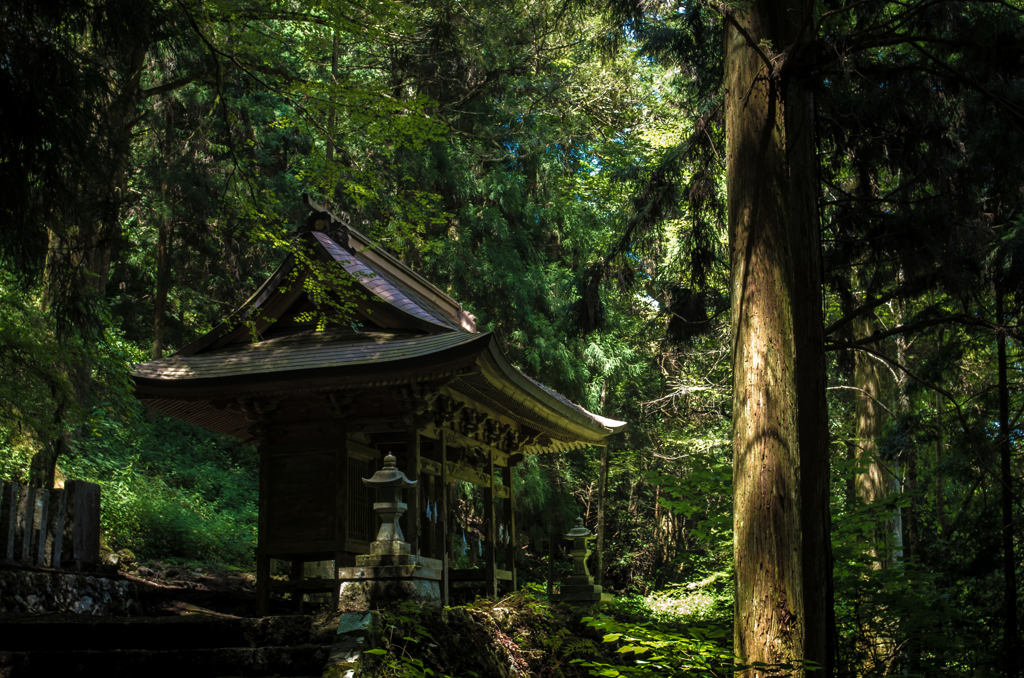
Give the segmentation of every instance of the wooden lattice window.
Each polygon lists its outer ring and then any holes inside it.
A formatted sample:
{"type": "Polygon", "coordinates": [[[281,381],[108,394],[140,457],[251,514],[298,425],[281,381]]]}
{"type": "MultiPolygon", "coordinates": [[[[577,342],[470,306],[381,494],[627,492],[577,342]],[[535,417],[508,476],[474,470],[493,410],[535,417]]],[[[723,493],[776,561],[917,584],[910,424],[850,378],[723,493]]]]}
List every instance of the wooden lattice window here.
{"type": "Polygon", "coordinates": [[[349,456],[347,477],[348,517],[348,539],[366,542],[372,542],[376,536],[377,528],[377,520],[372,508],[374,498],[371,490],[362,483],[362,479],[371,477],[377,468],[373,460],[355,456],[349,456]]]}

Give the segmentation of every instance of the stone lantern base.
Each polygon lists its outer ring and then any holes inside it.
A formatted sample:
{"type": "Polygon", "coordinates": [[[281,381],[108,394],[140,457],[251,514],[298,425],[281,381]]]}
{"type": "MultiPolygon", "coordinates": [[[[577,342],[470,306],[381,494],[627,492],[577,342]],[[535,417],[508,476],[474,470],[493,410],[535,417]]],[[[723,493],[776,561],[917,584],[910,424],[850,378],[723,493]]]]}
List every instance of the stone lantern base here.
{"type": "Polygon", "coordinates": [[[593,576],[575,575],[567,578],[560,587],[560,592],[552,596],[551,600],[557,602],[588,604],[613,601],[614,595],[603,592],[602,586],[594,584],[593,576]]]}
{"type": "Polygon", "coordinates": [[[356,556],[356,566],[339,569],[338,577],[342,581],[339,593],[339,610],[346,612],[363,611],[385,608],[397,603],[408,602],[436,607],[441,607],[440,583],[442,578],[442,564],[440,560],[405,554],[371,554],[356,556]]]}

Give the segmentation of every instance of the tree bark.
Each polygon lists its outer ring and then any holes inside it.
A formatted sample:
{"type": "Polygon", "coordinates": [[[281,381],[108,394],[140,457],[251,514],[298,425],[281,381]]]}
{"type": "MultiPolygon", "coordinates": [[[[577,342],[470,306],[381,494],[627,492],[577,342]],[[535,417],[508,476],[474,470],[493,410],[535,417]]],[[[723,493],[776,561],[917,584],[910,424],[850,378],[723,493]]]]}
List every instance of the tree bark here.
{"type": "MultiPolygon", "coordinates": [[[[732,329],[734,384],[734,537],[736,588],[734,639],[736,652],[745,662],[786,663],[810,660],[825,667],[824,675],[831,675],[831,564],[828,503],[828,450],[816,165],[812,96],[785,65],[786,54],[765,55],[766,46],[789,47],[812,8],[803,0],[775,3],[757,0],[729,13],[726,35],[727,179],[732,278],[732,329]]],[[[744,676],[771,675],[771,670],[749,669],[744,676]]]]}

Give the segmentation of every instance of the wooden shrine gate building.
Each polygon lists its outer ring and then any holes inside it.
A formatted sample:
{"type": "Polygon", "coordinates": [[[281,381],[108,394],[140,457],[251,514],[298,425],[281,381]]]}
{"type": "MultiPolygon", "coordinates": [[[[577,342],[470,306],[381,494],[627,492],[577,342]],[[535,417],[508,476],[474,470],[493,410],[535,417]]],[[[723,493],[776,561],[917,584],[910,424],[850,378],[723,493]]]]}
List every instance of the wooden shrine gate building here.
{"type": "MultiPolygon", "coordinates": [[[[374,474],[389,451],[397,457],[399,468],[419,484],[405,496],[409,507],[401,528],[416,554],[444,561],[442,596],[446,602],[449,582],[482,580],[486,594],[496,595],[500,579],[516,588],[513,467],[527,455],[604,444],[606,437],[626,425],[591,413],[516,370],[504,357],[491,333],[476,333],[475,319],[450,297],[329,212],[306,199],[312,213],[297,234],[316,261],[335,271],[333,286],[355,299],[351,322],[317,332],[304,282],[312,273],[291,256],[230,319],[172,356],[135,366],[136,397],[158,411],[258,445],[260,458],[257,563],[258,606],[266,614],[271,586],[270,558],[298,561],[335,560],[337,566],[350,565],[357,554],[367,553],[377,528],[371,497],[361,480],[374,474]],[[457,479],[483,488],[483,568],[457,570],[449,566],[455,551],[449,487],[457,479]]],[[[293,582],[293,589],[301,593],[303,582],[293,582]]]]}

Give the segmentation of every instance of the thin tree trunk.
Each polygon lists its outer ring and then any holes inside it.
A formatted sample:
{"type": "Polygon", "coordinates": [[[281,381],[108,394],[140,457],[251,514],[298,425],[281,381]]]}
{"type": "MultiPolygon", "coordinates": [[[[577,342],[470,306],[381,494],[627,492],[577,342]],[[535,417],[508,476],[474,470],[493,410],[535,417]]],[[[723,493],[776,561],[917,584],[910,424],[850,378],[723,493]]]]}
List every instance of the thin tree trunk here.
{"type": "MultiPolygon", "coordinates": [[[[881,432],[882,422],[882,411],[880,405],[880,380],[877,362],[866,353],[858,352],[855,359],[854,384],[858,390],[855,396],[855,413],[857,429],[858,459],[859,465],[864,471],[857,474],[855,481],[856,495],[861,502],[868,504],[885,500],[890,494],[890,481],[877,457],[877,439],[881,432]]],[[[879,549],[879,542],[888,539],[892,531],[891,521],[887,521],[884,530],[879,530],[871,547],[875,569],[886,569],[892,565],[892,550],[879,549]]],[[[868,337],[874,333],[874,323],[870,318],[860,317],[855,322],[855,336],[859,338],[868,337]]]]}
{"type": "MultiPolygon", "coordinates": [[[[328,138],[326,144],[326,159],[329,164],[334,162],[335,149],[334,136],[336,129],[336,111],[332,104],[328,119],[328,138]]],[[[336,33],[333,37],[331,67],[332,85],[337,85],[338,65],[339,39],[336,33]]],[[[333,170],[328,166],[328,173],[333,170]]]]}
{"type": "Polygon", "coordinates": [[[168,212],[162,220],[158,236],[156,288],[154,312],[153,360],[163,358],[165,328],[166,324],[166,306],[170,285],[170,251],[171,231],[173,227],[173,214],[168,206],[168,212]]]}
{"type": "MultiPolygon", "coordinates": [[[[918,553],[917,535],[919,531],[917,526],[918,514],[917,500],[914,494],[918,478],[916,449],[909,448],[902,451],[905,453],[903,461],[904,474],[903,491],[908,497],[908,504],[904,516],[903,524],[905,532],[905,537],[902,541],[906,546],[908,556],[912,558],[918,553]]],[[[897,378],[897,402],[896,409],[899,416],[906,417],[910,412],[910,401],[907,391],[907,374],[900,369],[897,378]]],[[[897,335],[895,339],[897,364],[906,366],[907,362],[907,353],[906,338],[902,335],[897,335]]],[[[904,316],[902,307],[898,314],[901,323],[904,316]]]]}
{"type": "MultiPolygon", "coordinates": [[[[945,536],[947,527],[944,491],[944,472],[941,466],[944,453],[943,422],[943,396],[935,391],[936,425],[935,471],[935,508],[940,535],[945,536]]],[[[940,344],[941,346],[943,333],[940,332],[940,344]]]]}
{"type": "Polygon", "coordinates": [[[598,494],[597,529],[596,542],[594,556],[595,569],[594,573],[596,584],[603,585],[603,578],[604,564],[603,557],[605,545],[605,519],[607,483],[610,452],[607,442],[602,449],[601,457],[598,494]]]}
{"type": "MultiPolygon", "coordinates": [[[[856,497],[861,504],[867,505],[888,499],[892,483],[877,456],[877,439],[881,432],[883,411],[880,405],[880,376],[877,362],[867,353],[857,352],[855,359],[854,384],[857,389],[855,400],[856,429],[858,452],[858,466],[864,470],[855,477],[856,497]]],[[[867,610],[864,617],[867,622],[863,628],[863,642],[868,655],[860,661],[858,673],[863,676],[883,675],[891,661],[894,643],[884,631],[884,615],[881,610],[867,610]]],[[[895,563],[893,550],[887,543],[892,539],[894,519],[882,517],[871,536],[870,549],[873,569],[889,569],[895,563]]],[[[871,337],[875,331],[873,319],[862,316],[854,322],[854,331],[857,338],[871,337]]]]}
{"type": "Polygon", "coordinates": [[[1009,416],[1009,393],[1007,379],[1007,360],[1005,322],[1002,291],[996,289],[996,321],[1000,328],[997,332],[998,387],[999,395],[999,443],[1001,470],[1002,541],[1004,568],[1004,649],[1005,675],[1009,678],[1015,678],[1020,675],[1018,650],[1019,640],[1017,613],[1017,590],[1015,572],[1015,559],[1013,547],[1013,510],[1011,454],[1009,416]]]}
{"type": "MultiPolygon", "coordinates": [[[[778,2],[757,1],[734,8],[726,32],[727,142],[727,182],[732,274],[732,302],[734,463],[735,651],[745,662],[788,663],[809,660],[826,667],[823,675],[831,675],[831,559],[829,538],[827,414],[821,304],[819,224],[816,199],[817,181],[812,98],[802,85],[764,64],[764,46],[790,46],[810,8],[804,0],[778,2]]],[[[751,669],[744,676],[766,675],[762,669],[751,669]]]]}

